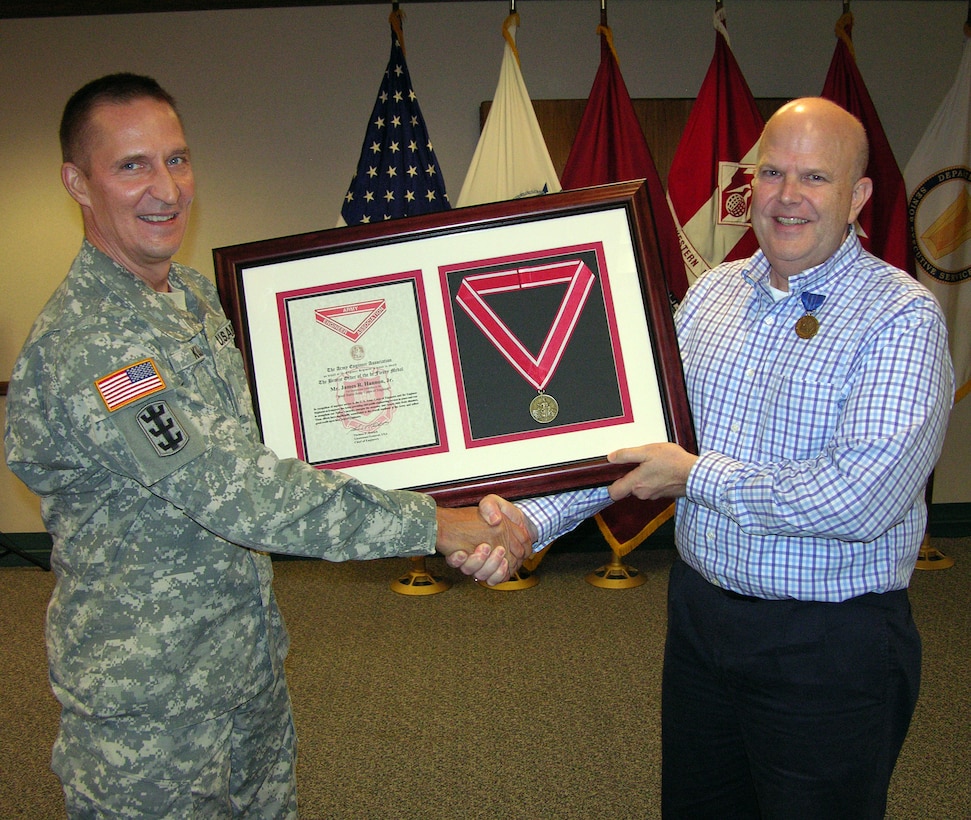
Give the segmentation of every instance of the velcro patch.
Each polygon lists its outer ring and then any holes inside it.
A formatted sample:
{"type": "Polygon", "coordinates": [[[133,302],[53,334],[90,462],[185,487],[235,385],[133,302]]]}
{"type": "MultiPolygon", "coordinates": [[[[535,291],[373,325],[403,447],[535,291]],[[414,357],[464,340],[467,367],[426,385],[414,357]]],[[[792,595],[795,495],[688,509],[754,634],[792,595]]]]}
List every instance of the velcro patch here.
{"type": "Polygon", "coordinates": [[[136,417],[138,425],[146,435],[158,455],[162,457],[173,455],[182,450],[189,442],[189,436],[169,409],[165,401],[159,401],[147,404],[139,410],[136,417]]]}
{"type": "Polygon", "coordinates": [[[152,359],[144,359],[95,381],[95,385],[108,411],[112,412],[133,402],[165,389],[166,385],[152,359]]]}

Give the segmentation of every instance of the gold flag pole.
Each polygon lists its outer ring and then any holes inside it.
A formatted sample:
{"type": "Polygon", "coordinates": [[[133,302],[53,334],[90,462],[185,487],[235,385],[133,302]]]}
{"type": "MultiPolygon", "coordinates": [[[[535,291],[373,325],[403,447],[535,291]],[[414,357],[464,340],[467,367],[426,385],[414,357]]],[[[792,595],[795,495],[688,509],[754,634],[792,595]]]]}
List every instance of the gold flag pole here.
{"type": "Polygon", "coordinates": [[[608,589],[624,589],[638,587],[647,581],[646,577],[638,570],[623,563],[620,556],[611,548],[611,557],[608,563],[589,573],[586,577],[586,581],[596,587],[608,589]]]}
{"type": "MultiPolygon", "coordinates": [[[[399,577],[390,583],[390,589],[402,595],[423,596],[443,592],[450,588],[451,584],[442,577],[434,575],[427,569],[426,556],[410,557],[410,568],[407,573],[399,577]]],[[[393,0],[389,21],[404,55],[405,49],[402,20],[404,14],[401,10],[398,0],[393,0]]]]}
{"type": "Polygon", "coordinates": [[[620,543],[611,532],[601,517],[597,516],[597,524],[611,551],[611,556],[608,562],[586,576],[586,581],[596,587],[608,589],[626,589],[639,586],[648,580],[636,568],[625,565],[622,560],[661,526],[673,517],[675,512],[675,503],[671,502],[662,512],[657,515],[634,537],[620,543]]]}

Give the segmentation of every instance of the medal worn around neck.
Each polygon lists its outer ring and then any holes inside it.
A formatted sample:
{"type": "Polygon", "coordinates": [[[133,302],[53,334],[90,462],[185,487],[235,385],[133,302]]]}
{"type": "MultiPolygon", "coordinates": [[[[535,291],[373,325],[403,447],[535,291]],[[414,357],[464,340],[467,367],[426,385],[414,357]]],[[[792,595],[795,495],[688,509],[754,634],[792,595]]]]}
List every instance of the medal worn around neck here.
{"type": "Polygon", "coordinates": [[[809,339],[817,334],[819,327],[819,322],[812,314],[806,314],[799,319],[795,326],[796,334],[803,339],[809,339]]]}
{"type": "Polygon", "coordinates": [[[824,302],[825,296],[808,292],[804,292],[801,296],[801,300],[806,313],[796,322],[795,329],[796,335],[803,339],[810,339],[815,336],[819,329],[820,324],[814,314],[824,302]]]}

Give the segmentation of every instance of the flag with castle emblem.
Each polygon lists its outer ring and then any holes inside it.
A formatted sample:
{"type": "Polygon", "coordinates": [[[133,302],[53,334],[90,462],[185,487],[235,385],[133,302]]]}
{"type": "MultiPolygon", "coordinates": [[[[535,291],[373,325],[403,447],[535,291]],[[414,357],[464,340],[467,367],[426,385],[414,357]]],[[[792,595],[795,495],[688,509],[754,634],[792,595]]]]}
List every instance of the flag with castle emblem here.
{"type": "Polygon", "coordinates": [[[714,54],[676,151],[668,177],[668,199],[679,230],[689,284],[720,262],[749,257],[758,247],[750,222],[751,186],[758,142],[765,122],[731,50],[724,8],[717,8],[714,14],[716,37],[714,54]]]}
{"type": "Polygon", "coordinates": [[[411,81],[405,58],[400,9],[391,13],[391,53],[367,129],[356,173],[345,195],[339,225],[352,225],[446,210],[450,207],[443,179],[411,81]]]}
{"type": "Polygon", "coordinates": [[[966,24],[963,54],[955,82],[933,117],[904,171],[909,200],[910,235],[916,259],[917,278],[935,294],[947,318],[950,349],[955,370],[958,401],[971,391],[971,26],[966,24]]]}

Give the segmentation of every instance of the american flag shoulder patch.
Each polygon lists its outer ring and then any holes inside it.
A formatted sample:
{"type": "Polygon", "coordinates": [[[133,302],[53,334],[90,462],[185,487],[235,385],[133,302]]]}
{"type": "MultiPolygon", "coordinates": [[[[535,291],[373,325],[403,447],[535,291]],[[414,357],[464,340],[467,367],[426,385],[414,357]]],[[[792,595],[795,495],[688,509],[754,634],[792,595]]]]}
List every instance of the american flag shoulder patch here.
{"type": "Polygon", "coordinates": [[[165,389],[166,385],[159,373],[153,359],[144,359],[96,380],[95,385],[108,410],[112,412],[135,401],[165,389]]]}

